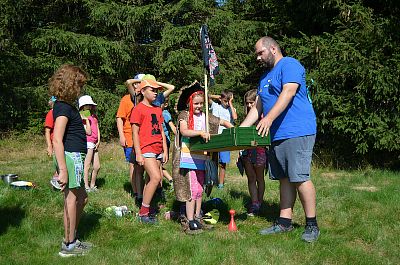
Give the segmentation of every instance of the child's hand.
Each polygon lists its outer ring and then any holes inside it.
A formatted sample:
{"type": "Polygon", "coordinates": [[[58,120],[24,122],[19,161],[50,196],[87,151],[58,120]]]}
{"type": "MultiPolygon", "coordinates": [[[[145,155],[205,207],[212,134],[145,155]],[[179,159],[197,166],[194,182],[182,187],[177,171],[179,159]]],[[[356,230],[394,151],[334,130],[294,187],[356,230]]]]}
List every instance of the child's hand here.
{"type": "Polygon", "coordinates": [[[142,155],[136,155],[136,161],[140,166],[144,166],[145,159],[144,159],[142,155]]]}
{"type": "Polygon", "coordinates": [[[232,105],[233,103],[233,94],[229,101],[229,104],[232,105]]]}
{"type": "Polygon", "coordinates": [[[47,149],[47,154],[50,158],[51,157],[53,152],[52,147],[53,146],[48,146],[47,149]]]}
{"type": "Polygon", "coordinates": [[[210,134],[207,132],[202,131],[200,135],[205,141],[206,142],[208,142],[210,139],[210,134]]]}
{"type": "Polygon", "coordinates": [[[127,145],[126,141],[125,136],[120,136],[119,141],[120,145],[123,147],[127,147],[127,145]]]}
{"type": "Polygon", "coordinates": [[[61,190],[61,191],[65,191],[64,190],[68,182],[68,173],[66,169],[62,170],[61,169],[59,173],[58,177],[59,175],[58,183],[60,184],[61,190]]]}
{"type": "Polygon", "coordinates": [[[166,164],[168,162],[169,158],[168,152],[164,152],[163,155],[163,164],[166,164]]]}
{"type": "Polygon", "coordinates": [[[100,142],[97,142],[96,147],[95,145],[95,150],[98,150],[98,148],[100,144],[100,142]]]}

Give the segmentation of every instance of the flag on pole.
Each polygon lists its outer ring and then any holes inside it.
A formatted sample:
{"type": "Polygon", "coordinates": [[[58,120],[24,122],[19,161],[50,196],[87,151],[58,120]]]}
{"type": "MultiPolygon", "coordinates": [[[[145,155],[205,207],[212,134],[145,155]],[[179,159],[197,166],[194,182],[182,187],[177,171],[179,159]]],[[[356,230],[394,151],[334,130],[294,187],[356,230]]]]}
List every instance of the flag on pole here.
{"type": "Polygon", "coordinates": [[[209,73],[210,79],[210,84],[211,86],[214,82],[215,77],[219,72],[219,67],[216,54],[209,38],[207,25],[202,25],[201,29],[200,30],[200,37],[202,50],[204,66],[208,73],[209,73]]]}

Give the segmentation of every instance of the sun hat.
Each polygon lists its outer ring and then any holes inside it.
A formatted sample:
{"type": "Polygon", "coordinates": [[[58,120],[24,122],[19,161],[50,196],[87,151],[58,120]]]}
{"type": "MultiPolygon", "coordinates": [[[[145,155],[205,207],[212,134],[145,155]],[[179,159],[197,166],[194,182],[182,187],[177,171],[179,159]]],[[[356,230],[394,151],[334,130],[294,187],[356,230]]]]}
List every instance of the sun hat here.
{"type": "Polygon", "coordinates": [[[146,87],[150,87],[158,89],[162,89],[162,85],[161,87],[156,81],[152,80],[142,80],[139,84],[138,90],[139,89],[141,90],[146,87]]]}
{"type": "Polygon", "coordinates": [[[177,111],[181,111],[187,109],[187,106],[189,98],[192,94],[196,92],[201,91],[204,93],[205,90],[204,89],[196,79],[191,85],[182,87],[179,92],[180,93],[179,98],[177,102],[176,107],[177,111]]]}
{"type": "Polygon", "coordinates": [[[87,95],[83,95],[85,96],[81,96],[78,101],[79,108],[80,108],[85,105],[92,105],[97,106],[96,102],[95,104],[91,96],[87,95]]]}
{"type": "Polygon", "coordinates": [[[136,74],[134,77],[134,79],[141,80],[143,80],[143,77],[146,75],[142,73],[138,73],[140,74],[136,74]]]}

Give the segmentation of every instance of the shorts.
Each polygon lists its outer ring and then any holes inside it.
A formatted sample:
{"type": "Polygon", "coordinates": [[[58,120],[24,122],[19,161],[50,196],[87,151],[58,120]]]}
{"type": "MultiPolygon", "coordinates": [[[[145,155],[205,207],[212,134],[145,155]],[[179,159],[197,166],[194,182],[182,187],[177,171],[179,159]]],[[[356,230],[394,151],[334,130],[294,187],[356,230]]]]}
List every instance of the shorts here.
{"type": "Polygon", "coordinates": [[[224,163],[226,164],[230,162],[230,151],[222,151],[224,152],[219,152],[219,163],[224,163]]]}
{"type": "Polygon", "coordinates": [[[158,154],[150,152],[147,153],[145,153],[141,155],[145,158],[156,158],[156,160],[161,160],[163,159],[163,155],[162,153],[158,154]]]}
{"type": "MultiPolygon", "coordinates": [[[[69,152],[65,151],[65,158],[68,175],[68,188],[71,189],[83,187],[84,166],[84,162],[86,155],[85,153],[75,152],[69,152]]],[[[57,160],[56,159],[54,155],[53,158],[54,164],[58,173],[59,173],[59,169],[57,160]]]]}
{"type": "Polygon", "coordinates": [[[131,147],[124,147],[124,151],[126,162],[130,162],[131,156],[131,155],[133,148],[131,147]]]}
{"type": "Polygon", "coordinates": [[[190,170],[189,173],[190,180],[190,184],[191,196],[192,200],[196,200],[202,198],[203,188],[203,186],[205,178],[205,171],[203,170],[190,170]]]}
{"type": "Polygon", "coordinates": [[[267,162],[266,149],[261,147],[256,147],[258,148],[248,149],[243,151],[242,155],[243,159],[245,159],[249,161],[256,166],[265,166],[267,162]]]}
{"type": "Polygon", "coordinates": [[[289,178],[289,182],[304,182],[310,180],[310,176],[312,156],[316,135],[307,135],[309,136],[304,136],[272,142],[268,156],[270,177],[273,180],[277,180],[285,178],[289,178]]]}
{"type": "Polygon", "coordinates": [[[96,148],[96,144],[91,142],[87,142],[87,149],[95,149],[96,148]]]}

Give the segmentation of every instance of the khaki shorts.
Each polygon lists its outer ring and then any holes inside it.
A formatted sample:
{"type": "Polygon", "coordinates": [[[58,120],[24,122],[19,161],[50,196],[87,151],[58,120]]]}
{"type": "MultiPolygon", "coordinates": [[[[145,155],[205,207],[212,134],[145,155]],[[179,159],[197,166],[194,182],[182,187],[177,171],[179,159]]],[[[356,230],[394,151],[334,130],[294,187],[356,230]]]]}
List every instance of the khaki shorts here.
{"type": "MultiPolygon", "coordinates": [[[[65,157],[68,175],[68,188],[71,189],[83,187],[84,166],[84,162],[86,155],[85,153],[75,152],[69,152],[65,151],[65,157]]],[[[53,158],[54,164],[58,173],[59,173],[59,169],[57,161],[54,155],[53,158]]]]}

